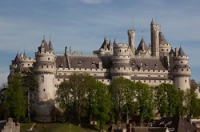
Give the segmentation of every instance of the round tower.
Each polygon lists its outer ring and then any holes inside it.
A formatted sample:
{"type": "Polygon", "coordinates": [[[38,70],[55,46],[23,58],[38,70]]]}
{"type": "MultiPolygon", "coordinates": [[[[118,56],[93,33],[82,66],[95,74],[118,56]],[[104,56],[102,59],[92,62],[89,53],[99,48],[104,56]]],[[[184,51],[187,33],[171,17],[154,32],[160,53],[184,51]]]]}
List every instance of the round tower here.
{"type": "Polygon", "coordinates": [[[181,47],[179,48],[181,49],[174,51],[176,52],[174,58],[174,66],[172,70],[172,74],[174,79],[174,86],[179,89],[184,91],[189,88],[190,88],[190,81],[191,71],[189,65],[188,67],[188,63],[189,57],[185,55],[181,47]]]}
{"type": "Polygon", "coordinates": [[[123,43],[117,44],[115,42],[114,47],[114,53],[112,58],[112,62],[111,73],[112,79],[119,77],[123,77],[129,79],[131,79],[131,72],[132,70],[129,63],[130,62],[130,58],[128,50],[128,45],[126,44],[121,44],[123,43]]]}
{"type": "Polygon", "coordinates": [[[44,122],[47,121],[51,121],[51,114],[54,106],[55,90],[55,83],[54,85],[55,73],[56,69],[55,64],[55,56],[51,41],[50,41],[48,45],[44,39],[43,40],[40,47],[38,47],[38,51],[35,54],[36,62],[33,69],[35,74],[35,77],[38,82],[39,85],[36,98],[37,102],[35,105],[35,111],[34,109],[36,120],[44,122]]]}
{"type": "Polygon", "coordinates": [[[158,24],[154,24],[153,19],[150,25],[151,29],[150,28],[151,32],[151,55],[157,57],[159,57],[159,30],[160,28],[158,24]]]}
{"type": "Polygon", "coordinates": [[[168,56],[169,56],[169,54],[171,50],[172,47],[171,46],[166,40],[162,32],[159,32],[159,52],[161,53],[159,53],[161,57],[168,56]]]}
{"type": "Polygon", "coordinates": [[[24,52],[22,55],[21,53],[17,62],[17,66],[20,72],[24,70],[28,70],[26,69],[33,67],[33,63],[36,61],[32,58],[28,57],[27,58],[25,53],[24,52]]]}
{"type": "Polygon", "coordinates": [[[130,47],[133,54],[134,56],[135,54],[135,30],[129,30],[127,31],[128,37],[128,43],[130,47]]]}

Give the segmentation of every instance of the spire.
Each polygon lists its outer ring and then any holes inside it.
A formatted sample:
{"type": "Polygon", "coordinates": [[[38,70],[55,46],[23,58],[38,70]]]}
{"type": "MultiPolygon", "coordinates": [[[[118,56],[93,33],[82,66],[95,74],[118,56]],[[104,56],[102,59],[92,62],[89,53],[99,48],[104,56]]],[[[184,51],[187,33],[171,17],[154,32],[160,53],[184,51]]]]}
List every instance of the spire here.
{"type": "Polygon", "coordinates": [[[154,22],[152,17],[151,25],[154,25],[154,22]]]}
{"type": "Polygon", "coordinates": [[[148,50],[148,47],[144,39],[142,38],[138,46],[137,51],[142,50],[148,50]]]}
{"type": "Polygon", "coordinates": [[[50,50],[53,50],[53,48],[51,40],[49,41],[49,45],[48,45],[50,50]]]}
{"type": "Polygon", "coordinates": [[[185,54],[181,46],[180,47],[178,53],[179,56],[185,56],[185,54]]]}
{"type": "Polygon", "coordinates": [[[115,42],[117,41],[116,40],[114,37],[113,45],[118,43],[115,42]]]}
{"type": "Polygon", "coordinates": [[[167,42],[162,32],[159,32],[159,44],[167,44],[167,42]]]}

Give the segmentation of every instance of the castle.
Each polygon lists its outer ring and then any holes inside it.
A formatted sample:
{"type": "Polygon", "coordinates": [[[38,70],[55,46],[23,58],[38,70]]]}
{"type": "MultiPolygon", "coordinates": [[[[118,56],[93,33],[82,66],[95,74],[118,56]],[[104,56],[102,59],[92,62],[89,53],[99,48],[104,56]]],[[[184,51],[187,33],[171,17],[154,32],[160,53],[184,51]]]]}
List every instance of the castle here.
{"type": "Polygon", "coordinates": [[[143,37],[136,49],[135,42],[135,30],[128,30],[128,44],[114,42],[108,41],[104,38],[103,43],[99,49],[100,50],[93,51],[93,55],[89,55],[79,54],[77,52],[71,53],[69,52],[67,47],[65,47],[65,53],[60,55],[55,55],[53,47],[52,42],[47,43],[45,39],[43,39],[41,44],[38,48],[38,50],[35,54],[35,58],[31,58],[27,57],[25,53],[20,54],[18,53],[10,66],[10,74],[8,77],[8,79],[17,72],[20,72],[28,70],[34,71],[35,77],[39,84],[37,96],[37,102],[34,107],[35,109],[36,117],[40,118],[48,116],[51,112],[51,108],[54,103],[55,95],[56,90],[61,82],[68,79],[71,74],[75,72],[86,72],[93,76],[98,80],[108,85],[112,82],[112,80],[118,77],[122,77],[127,78],[135,82],[139,81],[147,84],[151,86],[156,86],[162,83],[172,84],[178,89],[185,90],[190,88],[190,80],[191,72],[190,68],[188,64],[189,57],[183,51],[182,47],[173,49],[171,45],[166,40],[163,34],[160,30],[160,26],[152,20],[150,24],[150,31],[151,41],[149,45],[147,45],[143,37]]]}

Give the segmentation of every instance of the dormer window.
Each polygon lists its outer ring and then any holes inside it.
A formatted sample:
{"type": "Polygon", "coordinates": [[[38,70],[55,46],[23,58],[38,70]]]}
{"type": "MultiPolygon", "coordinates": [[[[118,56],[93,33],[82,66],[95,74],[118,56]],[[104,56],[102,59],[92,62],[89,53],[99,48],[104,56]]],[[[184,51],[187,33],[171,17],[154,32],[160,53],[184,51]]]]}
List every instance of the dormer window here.
{"type": "Polygon", "coordinates": [[[157,62],[155,65],[156,66],[158,66],[157,62]]]}
{"type": "Polygon", "coordinates": [[[92,63],[93,64],[95,64],[94,60],[92,63]]]}
{"type": "Polygon", "coordinates": [[[145,66],[148,66],[148,63],[145,63],[145,66]]]}
{"type": "Polygon", "coordinates": [[[81,61],[78,61],[78,64],[81,64],[81,61]]]}

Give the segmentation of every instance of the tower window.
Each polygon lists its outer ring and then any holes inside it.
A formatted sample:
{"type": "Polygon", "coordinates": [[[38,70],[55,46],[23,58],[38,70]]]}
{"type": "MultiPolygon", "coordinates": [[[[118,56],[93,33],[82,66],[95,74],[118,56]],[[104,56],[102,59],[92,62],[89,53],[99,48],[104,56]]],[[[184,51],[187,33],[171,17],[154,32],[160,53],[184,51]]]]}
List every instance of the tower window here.
{"type": "Polygon", "coordinates": [[[47,59],[50,60],[50,58],[47,59]]]}
{"type": "Polygon", "coordinates": [[[187,80],[185,80],[185,83],[187,83],[187,80]]]}
{"type": "Polygon", "coordinates": [[[42,90],[45,92],[45,89],[42,90]]]}

